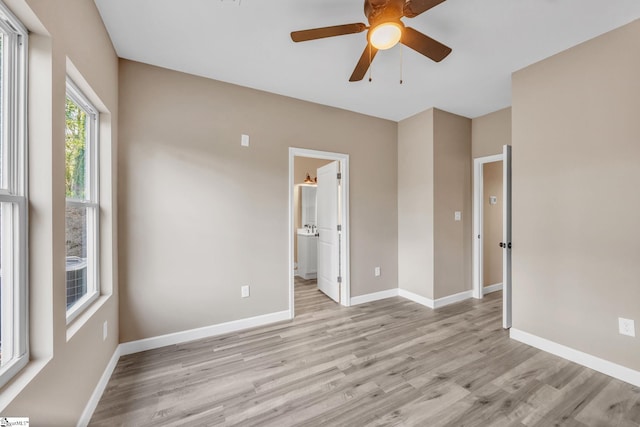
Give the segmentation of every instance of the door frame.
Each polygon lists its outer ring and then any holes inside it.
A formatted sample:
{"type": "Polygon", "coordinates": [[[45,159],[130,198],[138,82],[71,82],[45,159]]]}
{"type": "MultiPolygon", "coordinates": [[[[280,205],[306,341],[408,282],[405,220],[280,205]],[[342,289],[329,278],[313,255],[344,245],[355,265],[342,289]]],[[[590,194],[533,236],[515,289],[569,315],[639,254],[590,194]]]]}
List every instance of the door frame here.
{"type": "Polygon", "coordinates": [[[482,285],[483,269],[483,240],[484,242],[483,225],[484,200],[483,193],[484,188],[483,181],[483,168],[484,164],[500,161],[504,161],[504,154],[500,154],[476,158],[474,158],[474,185],[473,206],[474,210],[473,217],[473,279],[473,298],[482,299],[484,295],[484,290],[482,285]]]}
{"type": "Polygon", "coordinates": [[[340,288],[340,304],[346,307],[350,306],[350,250],[349,237],[350,233],[349,220],[349,155],[345,154],[307,149],[289,147],[288,207],[288,227],[289,231],[288,248],[289,305],[289,318],[293,319],[295,315],[294,278],[294,256],[293,252],[294,244],[294,223],[294,165],[295,157],[306,157],[336,161],[340,162],[341,183],[340,194],[340,222],[342,226],[340,244],[340,261],[342,281],[340,288]]]}

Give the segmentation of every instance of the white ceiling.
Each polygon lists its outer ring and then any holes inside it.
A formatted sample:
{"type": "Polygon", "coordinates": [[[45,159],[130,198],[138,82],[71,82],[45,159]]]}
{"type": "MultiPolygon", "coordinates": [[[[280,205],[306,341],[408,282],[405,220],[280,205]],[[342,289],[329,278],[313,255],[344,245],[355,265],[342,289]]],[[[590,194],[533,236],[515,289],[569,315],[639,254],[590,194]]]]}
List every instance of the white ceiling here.
{"type": "Polygon", "coordinates": [[[403,18],[405,23],[451,47],[454,51],[440,63],[435,63],[408,48],[395,47],[378,53],[372,67],[373,81],[347,82],[366,44],[366,32],[294,44],[289,37],[290,31],[357,22],[367,23],[363,10],[363,0],[95,0],[119,56],[125,58],[287,96],[397,121],[432,107],[473,118],[511,105],[511,73],[526,66],[601,34],[640,18],[640,0],[449,0],[413,19],[403,18]],[[401,57],[404,84],[400,84],[401,57]]]}

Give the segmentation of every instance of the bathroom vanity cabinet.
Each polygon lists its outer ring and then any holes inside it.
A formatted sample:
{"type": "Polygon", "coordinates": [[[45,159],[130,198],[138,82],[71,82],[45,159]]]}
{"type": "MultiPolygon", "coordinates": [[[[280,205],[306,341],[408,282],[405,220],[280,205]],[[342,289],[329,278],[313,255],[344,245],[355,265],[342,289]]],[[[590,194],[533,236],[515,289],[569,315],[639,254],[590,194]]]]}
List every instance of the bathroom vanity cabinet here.
{"type": "Polygon", "coordinates": [[[298,261],[297,276],[298,276],[304,279],[315,279],[317,276],[317,246],[318,238],[313,234],[299,232],[297,236],[298,238],[297,257],[298,261]]]}

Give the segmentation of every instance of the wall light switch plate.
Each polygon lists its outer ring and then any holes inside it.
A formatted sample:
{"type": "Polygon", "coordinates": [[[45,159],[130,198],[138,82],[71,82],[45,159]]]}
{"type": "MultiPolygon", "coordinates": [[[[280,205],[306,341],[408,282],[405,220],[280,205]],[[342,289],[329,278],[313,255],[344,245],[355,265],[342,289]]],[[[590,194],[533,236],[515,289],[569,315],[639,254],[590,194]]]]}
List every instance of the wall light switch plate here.
{"type": "Polygon", "coordinates": [[[619,318],[619,333],[623,335],[632,336],[630,337],[635,337],[635,324],[634,320],[631,319],[619,318]]]}
{"type": "Polygon", "coordinates": [[[241,146],[246,147],[250,146],[249,145],[249,135],[243,134],[241,136],[241,146]]]}
{"type": "Polygon", "coordinates": [[[459,211],[455,211],[454,216],[455,221],[461,221],[461,212],[459,211]]]}
{"type": "Polygon", "coordinates": [[[250,289],[249,285],[245,285],[241,287],[241,296],[242,298],[246,298],[250,296],[250,289]]]}
{"type": "Polygon", "coordinates": [[[374,275],[377,277],[381,275],[381,272],[380,267],[375,267],[374,271],[374,275]]]}
{"type": "Polygon", "coordinates": [[[490,205],[494,205],[497,204],[497,196],[491,196],[490,195],[489,200],[490,205]]]}

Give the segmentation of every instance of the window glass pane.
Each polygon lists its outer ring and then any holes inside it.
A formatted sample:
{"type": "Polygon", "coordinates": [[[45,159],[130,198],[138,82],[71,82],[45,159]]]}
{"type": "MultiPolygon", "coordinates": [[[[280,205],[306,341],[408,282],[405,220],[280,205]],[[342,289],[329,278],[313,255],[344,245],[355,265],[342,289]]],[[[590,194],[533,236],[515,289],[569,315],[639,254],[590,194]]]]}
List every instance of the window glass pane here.
{"type": "Polygon", "coordinates": [[[0,366],[4,366],[6,363],[10,362],[14,354],[14,344],[13,340],[14,332],[14,314],[13,299],[15,282],[13,275],[13,268],[12,261],[14,256],[13,227],[13,203],[0,203],[0,366]]]}
{"type": "Polygon", "coordinates": [[[0,0],[0,190],[0,262],[0,387],[4,386],[11,377],[28,362],[27,344],[28,340],[27,318],[26,245],[27,201],[23,192],[26,185],[26,172],[23,154],[26,147],[24,137],[25,125],[24,106],[26,91],[26,73],[24,59],[26,44],[19,42],[27,37],[26,31],[0,0]]]}
{"type": "Polygon", "coordinates": [[[65,161],[66,169],[66,197],[76,199],[87,200],[89,195],[86,190],[87,186],[87,169],[88,165],[87,156],[87,114],[80,106],[67,96],[66,103],[65,161]]]}
{"type": "Polygon", "coordinates": [[[0,117],[3,117],[0,121],[0,139],[2,139],[0,154],[0,188],[7,189],[5,174],[6,173],[5,160],[7,157],[5,152],[6,148],[6,144],[4,143],[5,135],[5,93],[4,84],[5,86],[5,34],[0,31],[0,117]]]}
{"type": "Polygon", "coordinates": [[[0,206],[0,367],[3,361],[2,352],[2,341],[5,337],[4,330],[8,325],[9,319],[5,319],[7,313],[4,307],[5,298],[2,297],[8,293],[5,288],[10,285],[3,277],[3,267],[5,267],[3,258],[4,252],[5,237],[3,232],[4,228],[2,221],[5,217],[2,213],[2,209],[0,206]]]}
{"type": "Polygon", "coordinates": [[[74,305],[80,298],[87,294],[87,250],[88,208],[84,207],[71,207],[67,206],[66,211],[66,281],[67,309],[74,305]]]}

